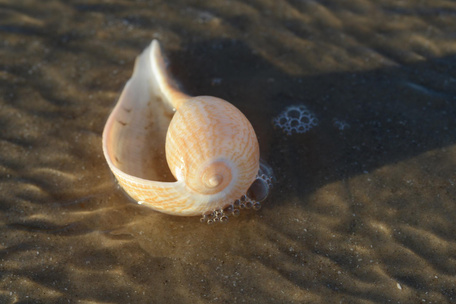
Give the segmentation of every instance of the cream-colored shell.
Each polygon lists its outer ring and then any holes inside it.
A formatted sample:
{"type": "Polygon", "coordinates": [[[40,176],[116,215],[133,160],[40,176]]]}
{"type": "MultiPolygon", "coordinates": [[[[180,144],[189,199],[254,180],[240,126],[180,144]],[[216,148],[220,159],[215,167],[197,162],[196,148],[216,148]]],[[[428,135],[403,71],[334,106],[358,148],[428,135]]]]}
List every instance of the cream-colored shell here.
{"type": "Polygon", "coordinates": [[[159,211],[170,214],[186,216],[200,215],[208,212],[226,207],[245,194],[255,179],[259,169],[259,150],[257,138],[251,125],[244,115],[235,107],[222,99],[208,96],[190,97],[180,91],[168,76],[158,41],[154,40],[148,48],[137,58],[133,75],[126,85],[118,101],[105,126],[103,133],[103,151],[108,164],[121,186],[132,198],[140,203],[159,211]],[[164,181],[171,178],[170,171],[176,181],[164,181]],[[170,167],[166,169],[166,161],[170,167]]]}

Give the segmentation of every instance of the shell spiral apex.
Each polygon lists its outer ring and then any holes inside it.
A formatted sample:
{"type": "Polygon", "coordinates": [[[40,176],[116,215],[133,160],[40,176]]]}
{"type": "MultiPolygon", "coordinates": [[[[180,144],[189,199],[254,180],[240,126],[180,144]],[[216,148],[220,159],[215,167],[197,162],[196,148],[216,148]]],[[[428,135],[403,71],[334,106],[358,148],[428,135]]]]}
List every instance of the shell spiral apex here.
{"type": "Polygon", "coordinates": [[[154,40],[148,48],[137,58],[133,75],[126,85],[118,101],[105,126],[103,133],[103,151],[108,164],[120,184],[131,197],[142,204],[165,213],[185,216],[204,215],[202,220],[210,223],[227,220],[230,214],[237,215],[242,208],[258,209],[262,200],[266,198],[272,183],[272,172],[261,173],[258,141],[252,126],[245,116],[235,107],[226,101],[216,97],[206,96],[190,97],[179,90],[172,79],[168,76],[158,41],[154,40]],[[163,178],[172,174],[174,181],[163,178]]]}

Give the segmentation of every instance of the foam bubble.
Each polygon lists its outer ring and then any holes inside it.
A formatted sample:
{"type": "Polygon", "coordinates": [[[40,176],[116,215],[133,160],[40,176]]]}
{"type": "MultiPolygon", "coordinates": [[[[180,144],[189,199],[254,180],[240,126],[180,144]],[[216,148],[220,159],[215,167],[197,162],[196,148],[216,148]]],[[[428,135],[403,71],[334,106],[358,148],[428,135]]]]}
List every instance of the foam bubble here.
{"type": "Polygon", "coordinates": [[[345,130],[351,127],[350,126],[347,122],[337,119],[334,119],[334,126],[340,130],[341,131],[345,130]]]}
{"type": "Polygon", "coordinates": [[[303,105],[293,105],[288,107],[278,116],[274,118],[273,122],[275,126],[281,128],[287,135],[291,135],[294,133],[305,133],[314,127],[318,125],[318,120],[313,112],[309,111],[307,107],[303,105]]]}
{"type": "Polygon", "coordinates": [[[206,223],[210,225],[216,223],[226,223],[229,219],[230,216],[238,217],[241,209],[252,209],[256,211],[261,208],[261,203],[267,196],[273,185],[274,176],[272,168],[267,165],[261,159],[260,164],[260,168],[256,178],[252,185],[253,189],[249,189],[248,193],[249,195],[242,195],[239,199],[235,200],[232,204],[227,206],[223,209],[214,210],[204,213],[200,219],[201,223],[206,223]]]}

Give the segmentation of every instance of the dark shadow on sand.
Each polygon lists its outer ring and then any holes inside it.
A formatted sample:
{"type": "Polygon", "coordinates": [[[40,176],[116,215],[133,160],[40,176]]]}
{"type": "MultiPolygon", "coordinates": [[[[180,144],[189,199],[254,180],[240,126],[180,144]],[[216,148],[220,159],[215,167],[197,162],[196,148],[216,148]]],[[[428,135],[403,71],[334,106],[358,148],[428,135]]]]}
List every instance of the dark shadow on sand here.
{"type": "Polygon", "coordinates": [[[427,151],[448,146],[456,142],[456,119],[456,86],[452,85],[456,77],[456,56],[436,58],[422,62],[368,71],[326,74],[304,77],[287,75],[267,62],[242,42],[230,40],[212,40],[188,45],[183,52],[169,54],[172,72],[190,95],[212,95],[226,99],[241,109],[253,124],[259,138],[262,156],[275,170],[278,180],[277,188],[287,189],[304,195],[327,183],[368,172],[380,167],[416,156],[427,151]],[[319,117],[319,125],[307,133],[288,136],[273,126],[272,119],[288,106],[296,104],[304,104],[319,117]],[[347,122],[351,127],[341,131],[334,124],[335,119],[347,122]]]}

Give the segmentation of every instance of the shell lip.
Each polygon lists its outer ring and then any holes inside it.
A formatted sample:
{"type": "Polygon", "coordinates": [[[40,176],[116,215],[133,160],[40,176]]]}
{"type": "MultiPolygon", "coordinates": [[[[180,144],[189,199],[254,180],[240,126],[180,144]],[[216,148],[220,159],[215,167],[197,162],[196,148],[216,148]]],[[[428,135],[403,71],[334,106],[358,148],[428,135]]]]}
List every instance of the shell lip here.
{"type": "MultiPolygon", "coordinates": [[[[147,103],[154,98],[162,100],[165,107],[165,111],[170,114],[189,97],[177,89],[173,81],[169,76],[166,70],[166,64],[158,40],[154,39],[144,51],[136,58],[133,73],[126,83],[114,107],[107,120],[103,130],[102,139],[102,146],[104,155],[112,171],[129,179],[133,179],[137,182],[144,182],[149,180],[127,173],[116,165],[116,152],[115,142],[118,135],[118,130],[115,125],[117,120],[122,124],[127,123],[119,119],[124,116],[127,120],[135,117],[130,113],[132,109],[139,105],[142,110],[147,108],[147,103]]],[[[161,182],[169,184],[173,182],[161,182]]]]}

